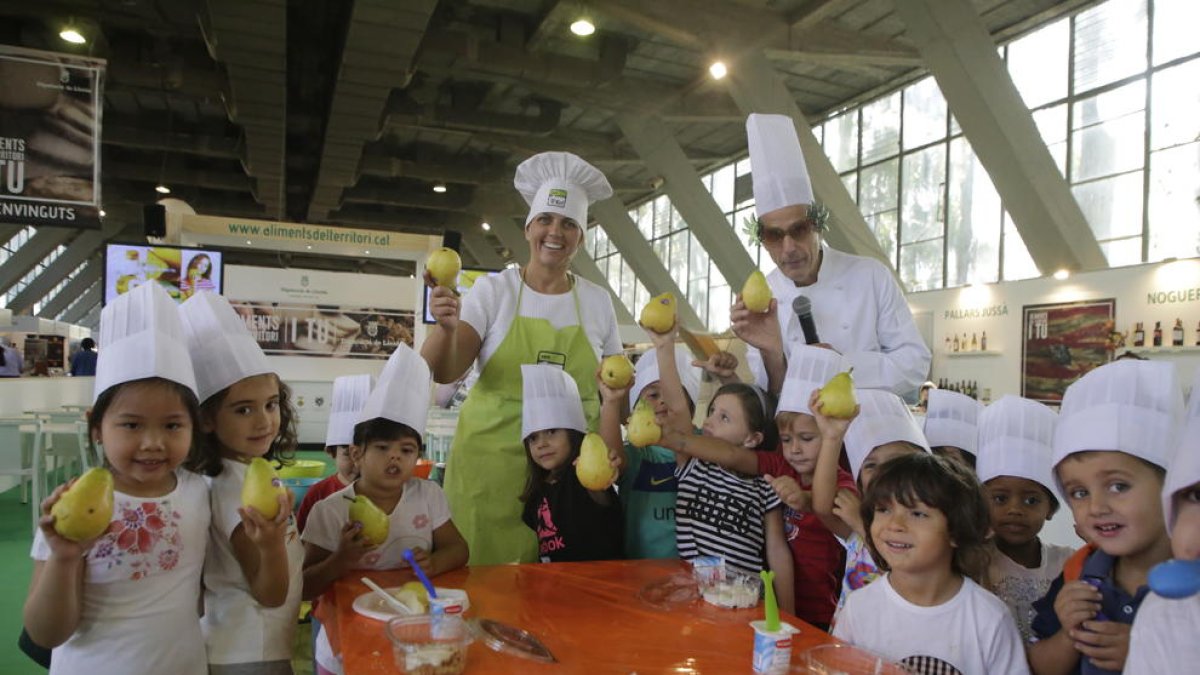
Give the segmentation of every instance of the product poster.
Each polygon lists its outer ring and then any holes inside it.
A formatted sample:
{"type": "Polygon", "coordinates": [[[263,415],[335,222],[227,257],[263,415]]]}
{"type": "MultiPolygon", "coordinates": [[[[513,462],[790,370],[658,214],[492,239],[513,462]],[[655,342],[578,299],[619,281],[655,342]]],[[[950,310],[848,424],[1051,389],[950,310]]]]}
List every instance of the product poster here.
{"type": "Polygon", "coordinates": [[[161,246],[118,244],[110,244],[106,246],[104,284],[104,303],[108,304],[117,297],[142,284],[150,282],[157,283],[176,301],[183,302],[199,291],[209,291],[222,294],[222,252],[213,250],[189,249],[161,246]]]}
{"type": "Polygon", "coordinates": [[[231,300],[230,303],[239,313],[265,353],[269,355],[318,356],[341,358],[388,358],[399,343],[413,346],[414,311],[333,307],[322,305],[231,300]]]}
{"type": "Polygon", "coordinates": [[[105,61],[101,60],[0,45],[0,220],[10,223],[85,228],[99,228],[101,103],[105,61]]]}
{"type": "Polygon", "coordinates": [[[1116,300],[1111,298],[1067,303],[1028,305],[1023,308],[1022,365],[1021,396],[1048,404],[1059,404],[1067,387],[1084,374],[1110,360],[1109,339],[1114,323],[1116,300]]]}

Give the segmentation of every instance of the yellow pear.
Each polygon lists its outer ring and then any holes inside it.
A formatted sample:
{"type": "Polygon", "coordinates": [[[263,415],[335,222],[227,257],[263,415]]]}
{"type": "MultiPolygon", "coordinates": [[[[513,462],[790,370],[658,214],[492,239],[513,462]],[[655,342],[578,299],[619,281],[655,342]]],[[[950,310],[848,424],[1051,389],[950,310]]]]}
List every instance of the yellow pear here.
{"type": "Polygon", "coordinates": [[[612,389],[622,389],[629,386],[633,382],[634,369],[632,364],[627,357],[621,354],[607,356],[601,363],[600,376],[605,385],[612,389]]]}
{"type": "Polygon", "coordinates": [[[581,484],[589,490],[605,490],[612,484],[616,477],[616,471],[610,462],[608,448],[602,437],[594,433],[589,433],[584,438],[576,468],[576,474],[581,484]]]}
{"type": "Polygon", "coordinates": [[[421,607],[420,611],[424,612],[428,611],[429,605],[429,601],[428,592],[424,585],[419,581],[408,581],[401,587],[401,591],[411,593],[415,598],[421,607]]]}
{"type": "Polygon", "coordinates": [[[287,492],[271,463],[261,457],[255,457],[249,463],[246,472],[241,494],[242,507],[251,507],[266,519],[274,519],[279,511],[280,507],[277,497],[280,495],[287,496],[287,492]]]}
{"type": "Polygon", "coordinates": [[[97,467],[87,471],[69,488],[51,508],[51,514],[55,519],[54,528],[59,535],[76,542],[88,541],[101,535],[108,527],[112,517],[113,507],[113,477],[107,469],[97,467]]]}
{"type": "Polygon", "coordinates": [[[437,285],[452,288],[456,286],[457,277],[462,267],[460,255],[452,249],[443,246],[430,255],[426,262],[426,268],[437,285]]]}
{"type": "Polygon", "coordinates": [[[636,447],[643,447],[656,444],[661,440],[662,431],[660,426],[656,422],[654,413],[649,407],[643,404],[639,404],[635,408],[629,420],[627,431],[627,437],[630,443],[636,447]]]}
{"type": "Polygon", "coordinates": [[[671,293],[667,292],[654,297],[644,307],[640,315],[640,322],[642,326],[656,333],[668,333],[674,325],[676,318],[676,299],[671,293]]]}
{"type": "Polygon", "coordinates": [[[386,540],[389,532],[389,516],[364,495],[355,495],[349,508],[349,521],[360,523],[362,527],[361,532],[368,542],[376,546],[383,544],[386,540]]]}
{"type": "Polygon", "coordinates": [[[742,288],[741,297],[747,309],[753,312],[766,312],[773,296],[764,274],[759,270],[755,270],[749,277],[742,288]]]}
{"type": "Polygon", "coordinates": [[[819,390],[818,399],[821,404],[821,411],[825,416],[842,419],[848,419],[853,415],[857,402],[854,391],[854,383],[851,375],[853,368],[847,371],[839,373],[832,378],[819,390]]]}

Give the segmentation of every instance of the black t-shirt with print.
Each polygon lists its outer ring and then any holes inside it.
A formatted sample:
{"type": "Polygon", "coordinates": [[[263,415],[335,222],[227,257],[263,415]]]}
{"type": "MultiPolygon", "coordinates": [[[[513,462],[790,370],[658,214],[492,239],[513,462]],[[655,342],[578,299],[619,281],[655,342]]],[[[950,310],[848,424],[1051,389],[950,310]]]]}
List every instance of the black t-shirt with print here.
{"type": "Polygon", "coordinates": [[[609,507],[597,503],[580,483],[572,467],[563,471],[555,483],[543,482],[525,503],[522,519],[538,536],[539,556],[542,562],[562,562],[623,559],[623,519],[616,491],[608,487],[609,507]]]}

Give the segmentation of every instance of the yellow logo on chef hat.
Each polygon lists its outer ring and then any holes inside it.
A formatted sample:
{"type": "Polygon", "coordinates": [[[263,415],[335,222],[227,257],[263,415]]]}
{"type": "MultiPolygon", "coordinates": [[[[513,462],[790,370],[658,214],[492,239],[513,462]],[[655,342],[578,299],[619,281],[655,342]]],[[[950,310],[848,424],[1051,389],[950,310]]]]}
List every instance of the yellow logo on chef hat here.
{"type": "Polygon", "coordinates": [[[560,208],[565,208],[567,203],[568,193],[567,189],[556,188],[552,188],[548,190],[547,203],[548,206],[560,208]]]}

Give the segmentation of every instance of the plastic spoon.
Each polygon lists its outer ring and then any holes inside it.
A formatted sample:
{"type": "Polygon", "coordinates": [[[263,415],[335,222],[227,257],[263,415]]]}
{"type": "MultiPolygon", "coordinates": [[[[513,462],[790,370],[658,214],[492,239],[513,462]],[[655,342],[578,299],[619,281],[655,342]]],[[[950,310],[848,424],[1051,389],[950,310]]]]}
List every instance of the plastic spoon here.
{"type": "Polygon", "coordinates": [[[438,598],[434,585],[416,562],[411,549],[404,549],[403,556],[415,573],[418,578],[425,587],[428,593],[430,598],[438,598]]]}
{"type": "Polygon", "coordinates": [[[362,576],[361,581],[365,584],[390,607],[402,614],[410,615],[414,613],[408,606],[398,600],[370,579],[362,576]]]}
{"type": "Polygon", "coordinates": [[[1171,599],[1183,599],[1200,592],[1200,560],[1169,560],[1155,566],[1149,573],[1148,582],[1151,589],[1160,596],[1171,599]]]}
{"type": "Polygon", "coordinates": [[[778,607],[773,585],[774,572],[764,570],[759,572],[764,586],[765,627],[768,632],[775,632],[781,630],[781,625],[778,607]]]}

